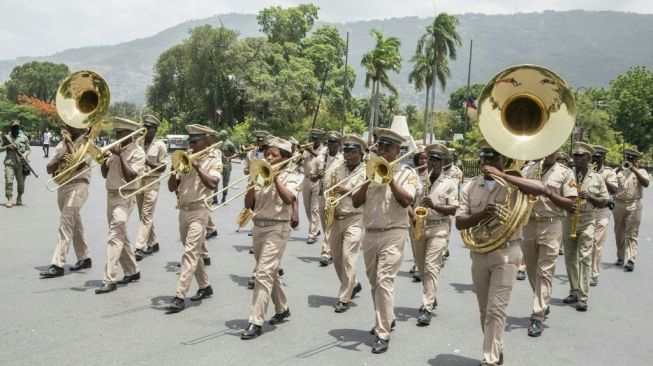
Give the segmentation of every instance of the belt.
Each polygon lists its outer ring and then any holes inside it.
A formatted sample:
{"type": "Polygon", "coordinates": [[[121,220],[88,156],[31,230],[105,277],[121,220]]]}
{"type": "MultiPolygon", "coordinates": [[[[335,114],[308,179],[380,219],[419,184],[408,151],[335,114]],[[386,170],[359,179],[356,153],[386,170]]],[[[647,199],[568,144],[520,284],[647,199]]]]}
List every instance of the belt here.
{"type": "Polygon", "coordinates": [[[89,179],[83,178],[78,178],[69,182],[69,184],[73,184],[82,183],[89,184],[89,179]]]}
{"type": "MultiPolygon", "coordinates": [[[[108,190],[107,192],[108,196],[113,197],[123,197],[119,194],[121,193],[117,190],[108,190]]],[[[122,193],[126,195],[134,191],[135,190],[122,190],[122,193]]]]}
{"type": "Polygon", "coordinates": [[[506,249],[517,246],[520,246],[521,242],[521,239],[514,239],[516,240],[511,240],[499,247],[497,248],[500,249],[506,249]]]}
{"type": "Polygon", "coordinates": [[[356,215],[358,215],[361,213],[350,213],[341,215],[336,215],[333,217],[337,220],[343,220],[352,217],[356,215]]]}
{"type": "Polygon", "coordinates": [[[556,216],[554,217],[532,217],[529,219],[535,222],[546,223],[552,223],[561,219],[561,216],[556,216]]]}
{"type": "Polygon", "coordinates": [[[256,219],[258,220],[254,220],[254,225],[258,227],[267,227],[276,225],[281,224],[287,223],[291,220],[274,220],[256,219]]]}
{"type": "Polygon", "coordinates": [[[447,216],[447,218],[443,218],[434,220],[425,220],[425,225],[428,226],[437,225],[441,223],[447,222],[450,220],[447,216]]]}
{"type": "Polygon", "coordinates": [[[639,198],[635,199],[615,199],[615,201],[619,203],[623,203],[628,204],[636,202],[640,200],[639,198]]]}
{"type": "Polygon", "coordinates": [[[383,228],[366,228],[365,230],[368,232],[373,232],[371,233],[379,232],[383,232],[395,229],[405,229],[407,228],[397,227],[387,227],[383,228]]]}
{"type": "Polygon", "coordinates": [[[198,202],[193,202],[185,204],[179,204],[177,208],[184,211],[189,211],[201,208],[206,208],[208,209],[205,204],[204,201],[196,201],[198,202]]]}

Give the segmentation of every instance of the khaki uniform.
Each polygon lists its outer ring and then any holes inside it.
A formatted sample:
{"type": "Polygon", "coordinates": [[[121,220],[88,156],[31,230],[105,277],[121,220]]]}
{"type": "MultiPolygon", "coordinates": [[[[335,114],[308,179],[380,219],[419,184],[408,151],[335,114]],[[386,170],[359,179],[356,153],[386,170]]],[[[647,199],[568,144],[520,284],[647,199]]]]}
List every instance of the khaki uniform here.
{"type": "MultiPolygon", "coordinates": [[[[589,285],[592,263],[592,251],[594,239],[595,219],[594,217],[595,207],[588,201],[584,199],[580,206],[580,216],[578,220],[578,228],[576,238],[571,238],[568,231],[571,226],[571,214],[566,219],[568,222],[567,231],[563,235],[565,261],[570,287],[570,295],[576,295],[580,302],[586,303],[588,299],[589,285]]],[[[586,191],[593,196],[595,196],[605,199],[609,199],[609,193],[601,175],[589,170],[584,178],[576,181],[582,191],[586,191]]]]}
{"type": "MultiPolygon", "coordinates": [[[[409,230],[409,237],[414,263],[414,277],[421,278],[420,269],[418,265],[417,257],[415,249],[415,240],[413,239],[414,233],[414,224],[411,219],[409,230]]],[[[423,184],[429,171],[425,170],[421,172],[417,171],[419,182],[423,184]]],[[[422,193],[418,192],[419,193],[416,197],[415,201],[413,205],[413,209],[419,206],[421,194],[422,193]]],[[[448,229],[447,234],[448,236],[449,231],[448,229]]]]}
{"type": "MultiPolygon", "coordinates": [[[[522,254],[519,246],[522,235],[521,226],[504,245],[488,253],[482,253],[470,252],[472,263],[471,269],[474,288],[479,306],[481,327],[483,331],[483,352],[485,363],[494,365],[498,363],[503,346],[503,336],[507,314],[506,312],[517,270],[522,254]]],[[[489,203],[503,203],[506,195],[506,190],[495,182],[493,188],[485,182],[483,175],[479,175],[463,186],[460,196],[460,206],[455,216],[468,215],[483,211],[489,203]]]]}
{"type": "MultiPolygon", "coordinates": [[[[431,312],[437,303],[435,294],[437,290],[439,274],[442,267],[449,237],[450,217],[427,207],[427,213],[425,219],[425,232],[419,240],[414,241],[416,265],[421,274],[423,287],[422,307],[431,312]]],[[[441,174],[430,186],[427,195],[436,205],[447,205],[458,206],[458,182],[441,174]]],[[[424,180],[422,186],[416,197],[416,206],[419,206],[423,196],[424,180]]],[[[426,172],[422,178],[426,177],[426,172]]]]}
{"type": "Polygon", "coordinates": [[[443,169],[443,170],[442,174],[447,177],[450,178],[455,179],[459,184],[463,182],[463,173],[461,169],[455,165],[451,164],[447,169],[443,169]]]}
{"type": "MultiPolygon", "coordinates": [[[[185,249],[181,259],[181,269],[176,291],[176,297],[184,299],[190,287],[191,282],[194,275],[200,289],[208,287],[209,283],[201,255],[206,246],[205,239],[205,231],[209,216],[209,210],[205,205],[204,200],[212,194],[213,190],[204,185],[196,169],[192,168],[190,173],[186,175],[179,175],[180,182],[178,187],[179,211],[179,226],[180,236],[185,249]]],[[[214,150],[198,160],[199,166],[211,176],[217,178],[221,177],[223,167],[221,154],[218,150],[214,150]]]]}
{"type": "MultiPolygon", "coordinates": [[[[22,195],[24,192],[25,175],[23,173],[24,162],[19,158],[16,151],[6,150],[6,147],[0,147],[0,151],[6,151],[4,163],[5,167],[5,196],[8,198],[13,196],[13,183],[15,178],[17,185],[17,191],[18,195],[22,195]]],[[[31,152],[31,150],[27,136],[21,131],[19,134],[12,142],[17,146],[18,151],[21,153],[27,158],[31,152]]],[[[0,145],[5,144],[6,142],[5,138],[2,138],[0,145]]],[[[11,139],[10,135],[6,136],[11,139]]]]}
{"type": "MultiPolygon", "coordinates": [[[[363,251],[366,268],[366,273],[371,286],[371,292],[376,313],[375,332],[380,339],[386,340],[390,339],[391,324],[394,319],[394,281],[403,260],[409,225],[408,207],[404,208],[398,203],[389,186],[375,186],[371,184],[368,189],[364,206],[364,212],[363,223],[366,231],[363,237],[363,251]]],[[[402,164],[393,165],[393,179],[414,198],[419,185],[418,177],[414,170],[402,164]]]]}
{"type": "MultiPolygon", "coordinates": [[[[279,314],[288,309],[287,301],[278,272],[291,229],[290,224],[292,212],[292,204],[285,204],[281,199],[274,183],[264,189],[256,188],[253,219],[254,227],[252,231],[254,254],[256,262],[255,278],[249,322],[255,325],[262,326],[264,322],[270,296],[275,307],[275,313],[279,314]]],[[[299,182],[296,174],[284,171],[278,174],[286,189],[294,194],[298,192],[299,182]]]]}
{"type": "MultiPolygon", "coordinates": [[[[641,198],[643,198],[643,191],[644,187],[640,184],[633,172],[621,170],[616,176],[618,184],[618,189],[615,195],[615,208],[614,212],[615,226],[615,237],[617,245],[617,253],[618,259],[632,261],[634,262],[637,252],[639,228],[641,219],[642,209],[641,198]]],[[[643,169],[637,169],[648,181],[650,175],[643,169]]]]}
{"type": "MultiPolygon", "coordinates": [[[[340,302],[347,303],[351,300],[352,291],[358,282],[356,278],[356,262],[360,247],[363,228],[362,219],[363,207],[353,208],[351,194],[341,200],[336,208],[333,222],[331,226],[326,228],[326,236],[333,260],[334,267],[340,283],[338,298],[340,302]]],[[[365,180],[365,165],[362,161],[351,173],[344,163],[333,168],[338,182],[352,174],[357,176],[340,185],[348,191],[365,180]]],[[[331,175],[327,175],[327,183],[330,184],[331,175]]],[[[330,188],[331,184],[325,187],[330,188]]]]}
{"type": "MultiPolygon", "coordinates": [[[[157,183],[146,190],[136,195],[136,202],[139,214],[140,223],[135,244],[136,249],[144,250],[148,247],[158,243],[154,229],[154,213],[161,184],[157,183]]],[[[155,137],[152,142],[145,149],[147,161],[159,164],[165,164],[167,160],[167,148],[164,142],[155,137]]],[[[142,186],[146,185],[159,178],[165,168],[160,169],[144,178],[140,181],[142,186]]],[[[151,171],[150,167],[145,164],[144,172],[147,173],[151,171]]]]}
{"type": "MultiPolygon", "coordinates": [[[[109,225],[107,248],[107,261],[103,283],[108,284],[113,284],[117,282],[117,267],[119,262],[126,277],[139,272],[132,247],[129,242],[127,230],[127,222],[135,204],[135,198],[122,198],[117,190],[127,181],[123,179],[120,159],[115,156],[110,156],[107,163],[109,168],[106,179],[107,199],[107,217],[109,225]]],[[[131,168],[138,174],[142,174],[146,157],[143,148],[133,143],[124,148],[126,160],[131,168]]],[[[139,183],[137,179],[122,191],[127,192],[138,189],[139,183]]]]}
{"type": "MultiPolygon", "coordinates": [[[[565,211],[545,196],[540,196],[534,205],[528,223],[523,229],[523,238],[521,246],[529,282],[533,292],[533,301],[531,319],[545,321],[545,312],[548,306],[552,291],[552,281],[555,271],[555,267],[563,234],[563,219],[566,215],[565,211]]],[[[569,168],[555,162],[549,169],[541,172],[541,181],[545,186],[558,195],[569,198],[578,196],[573,173],[569,168]]],[[[537,161],[528,165],[521,171],[524,177],[534,178],[537,170],[541,163],[537,161]]]]}
{"type": "MultiPolygon", "coordinates": [[[[80,214],[80,210],[88,198],[91,170],[89,170],[75,180],[60,188],[57,192],[57,200],[60,213],[60,220],[57,246],[54,252],[51,263],[58,267],[63,267],[66,262],[66,258],[71,241],[78,261],[84,260],[91,257],[84,234],[84,229],[80,214]]],[[[63,140],[55,148],[52,160],[57,160],[67,153],[63,140]]],[[[91,164],[92,160],[87,153],[84,160],[85,164],[91,164]]],[[[81,136],[74,142],[79,143],[84,142],[85,138],[81,136]]]]}
{"type": "Polygon", "coordinates": [[[319,190],[319,182],[312,182],[310,179],[310,175],[313,159],[317,159],[325,153],[328,147],[322,145],[314,152],[318,153],[316,158],[306,150],[303,154],[303,170],[305,175],[301,187],[303,202],[307,218],[309,222],[308,235],[312,237],[316,237],[318,233],[319,229],[320,216],[319,215],[319,202],[318,198],[319,190]]]}
{"type": "Polygon", "coordinates": [[[344,160],[343,155],[340,151],[335,156],[331,157],[326,149],[324,154],[317,157],[311,162],[311,175],[316,175],[323,171],[325,173],[322,181],[318,180],[318,212],[322,230],[325,234],[321,250],[321,257],[331,258],[332,256],[329,244],[325,220],[325,198],[323,192],[328,186],[334,169],[343,164],[344,160]]]}
{"type": "MultiPolygon", "coordinates": [[[[607,229],[609,224],[611,213],[610,209],[607,207],[602,208],[597,208],[595,211],[595,226],[592,256],[592,266],[591,277],[598,277],[601,268],[600,267],[603,249],[606,237],[607,237],[607,229]]],[[[618,187],[618,184],[615,171],[607,166],[603,166],[596,172],[601,175],[605,182],[618,187]]]]}

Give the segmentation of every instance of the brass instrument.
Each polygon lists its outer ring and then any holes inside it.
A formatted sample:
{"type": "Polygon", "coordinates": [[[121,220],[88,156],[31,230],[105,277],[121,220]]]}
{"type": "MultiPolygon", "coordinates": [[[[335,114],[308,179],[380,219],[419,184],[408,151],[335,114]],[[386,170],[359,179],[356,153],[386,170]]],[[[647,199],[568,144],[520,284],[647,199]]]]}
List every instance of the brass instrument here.
{"type": "MultiPolygon", "coordinates": [[[[328,195],[325,190],[324,193],[325,199],[325,222],[328,228],[332,225],[335,214],[335,212],[337,205],[333,205],[333,201],[337,200],[338,194],[337,194],[331,190],[328,195]]],[[[337,175],[337,167],[332,173],[330,177],[329,187],[334,187],[338,184],[337,175]]]]}
{"type": "Polygon", "coordinates": [[[74,164],[67,167],[64,171],[60,172],[45,183],[48,190],[53,191],[57,190],[63,186],[76,179],[92,169],[104,163],[106,156],[114,146],[120,145],[125,141],[138,135],[147,133],[145,128],[140,128],[104,147],[99,147],[92,143],[85,147],[86,150],[86,154],[89,154],[94,162],[83,170],[78,171],[84,163],[84,159],[74,164]],[[56,182],[59,176],[67,176],[68,179],[60,183],[56,182]],[[75,174],[71,176],[70,174],[75,174]]]}
{"type": "Polygon", "coordinates": [[[313,142],[309,142],[311,143],[302,144],[297,146],[297,151],[301,153],[303,153],[309,146],[313,145],[313,142]]]}
{"type": "MultiPolygon", "coordinates": [[[[578,226],[580,219],[581,214],[580,209],[581,205],[586,201],[578,195],[574,200],[575,210],[571,217],[570,229],[569,238],[576,238],[577,236],[578,226]]],[[[575,186],[579,192],[582,186],[582,181],[577,180],[575,186]]],[[[597,166],[594,162],[589,167],[592,172],[596,172],[597,166]]]]}
{"type": "Polygon", "coordinates": [[[127,194],[122,193],[124,189],[133,184],[135,180],[139,179],[141,180],[155,172],[158,172],[160,168],[153,169],[146,173],[125,184],[119,188],[119,194],[124,198],[129,198],[142,192],[157,184],[174,173],[185,175],[189,174],[192,169],[192,162],[204,156],[213,150],[221,147],[224,141],[220,141],[197,152],[190,154],[187,152],[180,150],[173,151],[170,162],[171,168],[170,172],[169,172],[141,187],[137,190],[131,191],[127,194]]]}
{"type": "Polygon", "coordinates": [[[621,166],[622,170],[629,170],[631,167],[632,166],[630,162],[629,161],[625,161],[621,166]]]}
{"type": "MultiPolygon", "coordinates": [[[[478,108],[479,127],[484,137],[491,146],[504,156],[513,159],[513,164],[505,170],[507,174],[517,174],[522,160],[537,160],[555,151],[565,142],[572,130],[575,123],[576,105],[572,91],[564,81],[555,73],[543,67],[534,65],[517,65],[501,71],[491,79],[483,90],[479,99],[478,108]]],[[[461,231],[463,242],[472,252],[485,253],[494,250],[506,243],[518,228],[526,221],[537,198],[526,195],[497,176],[493,176],[494,180],[506,189],[506,197],[498,207],[498,214],[484,219],[473,227],[461,231]]]]}
{"type": "Polygon", "coordinates": [[[257,146],[256,145],[252,145],[248,147],[244,146],[246,145],[241,145],[239,148],[239,153],[242,154],[246,153],[253,150],[257,148],[257,146]]]}
{"type": "Polygon", "coordinates": [[[98,74],[91,71],[79,71],[68,76],[59,86],[56,96],[56,107],[58,115],[65,124],[74,128],[81,129],[89,128],[85,138],[85,142],[74,146],[74,151],[70,154],[66,154],[50,181],[46,182],[46,186],[50,191],[57,190],[80,175],[74,173],[80,168],[90,147],[95,139],[100,133],[105,115],[108,109],[110,100],[110,92],[107,82],[98,74]],[[52,181],[58,185],[53,186],[52,181]]]}
{"type": "MultiPolygon", "coordinates": [[[[425,220],[427,213],[427,207],[419,206],[414,209],[414,213],[416,217],[414,226],[413,235],[413,240],[420,240],[425,230],[425,220]]],[[[420,199],[420,203],[424,198],[428,197],[431,183],[430,180],[431,171],[428,171],[426,176],[424,180],[423,189],[422,195],[420,199]]]]}

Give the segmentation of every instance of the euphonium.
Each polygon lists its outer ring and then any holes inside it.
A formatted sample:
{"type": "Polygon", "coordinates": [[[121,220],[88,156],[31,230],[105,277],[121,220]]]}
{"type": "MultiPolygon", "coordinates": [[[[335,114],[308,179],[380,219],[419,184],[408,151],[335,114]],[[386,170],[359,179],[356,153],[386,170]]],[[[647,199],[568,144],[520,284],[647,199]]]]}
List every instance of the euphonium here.
{"type": "MultiPolygon", "coordinates": [[[[324,194],[325,200],[325,222],[328,227],[332,225],[334,219],[336,207],[337,207],[337,203],[334,206],[334,202],[338,202],[337,200],[338,194],[332,191],[326,192],[325,190],[324,194]]],[[[333,187],[338,184],[337,177],[337,167],[332,173],[330,178],[329,187],[333,187]]]]}
{"type": "MultiPolygon", "coordinates": [[[[483,90],[479,99],[478,116],[480,130],[486,140],[493,148],[504,156],[515,160],[513,166],[505,169],[506,173],[518,174],[520,160],[537,160],[555,151],[565,142],[574,126],[576,106],[573,94],[567,84],[555,73],[545,68],[534,65],[517,65],[501,71],[488,82],[483,90]]],[[[487,218],[473,227],[460,231],[465,245],[474,252],[483,253],[494,250],[507,242],[517,229],[525,223],[536,199],[531,198],[507,183],[499,177],[493,176],[496,182],[506,189],[506,197],[499,206],[498,215],[487,218]]]]}
{"type": "MultiPolygon", "coordinates": [[[[427,213],[427,207],[419,206],[414,209],[415,218],[416,217],[414,226],[413,235],[413,240],[420,240],[425,230],[425,220],[427,213]]],[[[424,198],[428,197],[431,183],[430,180],[431,171],[428,171],[424,181],[423,187],[423,191],[420,199],[420,203],[424,198]]]]}

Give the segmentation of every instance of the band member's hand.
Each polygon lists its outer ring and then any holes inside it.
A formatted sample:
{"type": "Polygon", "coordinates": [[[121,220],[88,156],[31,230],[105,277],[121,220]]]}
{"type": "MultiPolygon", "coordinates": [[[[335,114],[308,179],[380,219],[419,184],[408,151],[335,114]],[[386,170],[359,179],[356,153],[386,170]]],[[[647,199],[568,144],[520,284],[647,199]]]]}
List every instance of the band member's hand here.
{"type": "Polygon", "coordinates": [[[298,227],[299,223],[299,217],[294,212],[291,217],[291,228],[294,229],[298,227]]]}
{"type": "Polygon", "coordinates": [[[117,146],[114,146],[110,149],[111,153],[119,157],[122,152],[122,150],[120,146],[116,145],[117,146]]]}
{"type": "Polygon", "coordinates": [[[193,159],[191,162],[191,165],[192,167],[197,169],[199,166],[199,161],[197,159],[193,159]]]}
{"type": "Polygon", "coordinates": [[[489,165],[485,165],[482,169],[483,174],[488,175],[502,176],[502,172],[498,169],[495,167],[489,165]]]}
{"type": "Polygon", "coordinates": [[[65,129],[62,129],[60,133],[61,133],[62,139],[65,141],[63,142],[68,142],[72,143],[72,139],[71,135],[69,131],[65,129]]]}
{"type": "Polygon", "coordinates": [[[499,211],[500,209],[500,205],[495,203],[490,203],[486,206],[485,211],[485,216],[487,217],[494,216],[498,216],[499,211]]]}
{"type": "Polygon", "coordinates": [[[587,198],[589,195],[587,191],[579,191],[578,194],[579,197],[583,199],[587,199],[587,198]]]}
{"type": "Polygon", "coordinates": [[[6,149],[11,151],[15,151],[16,150],[16,146],[13,144],[8,144],[10,145],[6,145],[6,149]]]}
{"type": "Polygon", "coordinates": [[[320,172],[316,174],[317,179],[323,179],[325,175],[324,172],[320,172]]]}
{"type": "Polygon", "coordinates": [[[434,209],[434,205],[435,206],[431,198],[429,197],[424,197],[421,202],[421,206],[429,208],[434,209]]]}
{"type": "Polygon", "coordinates": [[[345,194],[349,191],[340,186],[336,186],[333,190],[333,193],[337,194],[335,195],[340,195],[340,196],[345,194]]]}

